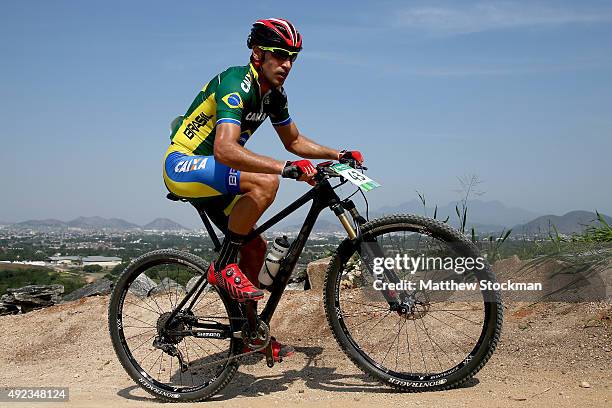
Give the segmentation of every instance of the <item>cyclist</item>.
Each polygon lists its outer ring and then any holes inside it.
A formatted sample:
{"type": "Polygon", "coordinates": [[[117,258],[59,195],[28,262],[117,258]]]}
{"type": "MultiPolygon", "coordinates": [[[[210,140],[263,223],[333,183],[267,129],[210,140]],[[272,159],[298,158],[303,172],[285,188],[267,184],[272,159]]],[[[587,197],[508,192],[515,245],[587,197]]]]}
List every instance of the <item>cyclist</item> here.
{"type": "MultiPolygon", "coordinates": [[[[254,227],[257,220],[274,201],[279,185],[279,176],[288,177],[291,169],[298,169],[299,180],[311,182],[317,168],[307,159],[355,160],[362,163],[364,157],[357,151],[336,150],[316,143],[301,134],[289,114],[286,94],[283,85],[302,47],[302,36],[289,20],[278,18],[256,20],[252,27],[246,43],[251,52],[250,61],[246,66],[230,67],[210,80],[198,94],[186,113],[173,122],[171,142],[164,158],[163,179],[169,191],[180,197],[202,200],[207,213],[215,224],[224,232],[225,236],[218,258],[211,264],[208,273],[208,282],[226,290],[230,296],[240,302],[261,300],[265,294],[259,289],[258,274],[263,264],[267,245],[262,235],[245,244],[245,237],[254,227]],[[268,116],[286,150],[305,159],[294,161],[281,161],[255,153],[245,148],[244,144],[268,116]],[[237,264],[238,252],[241,258],[237,264]]],[[[273,352],[276,359],[284,354],[281,345],[273,339],[273,352]]]]}

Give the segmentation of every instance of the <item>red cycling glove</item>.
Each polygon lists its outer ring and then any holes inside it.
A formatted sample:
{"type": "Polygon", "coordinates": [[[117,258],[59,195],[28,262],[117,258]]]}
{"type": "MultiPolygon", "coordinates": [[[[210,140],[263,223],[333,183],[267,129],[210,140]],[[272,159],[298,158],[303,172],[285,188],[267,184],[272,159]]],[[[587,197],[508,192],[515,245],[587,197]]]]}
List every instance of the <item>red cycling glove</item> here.
{"type": "Polygon", "coordinates": [[[314,176],[317,172],[316,168],[310,160],[299,160],[297,161],[287,161],[281,175],[286,178],[292,178],[304,181],[307,181],[314,176]]]}
{"type": "Polygon", "coordinates": [[[338,156],[338,161],[342,163],[343,163],[347,162],[351,160],[355,160],[359,165],[363,164],[364,159],[362,153],[358,151],[353,151],[341,150],[338,156]]]}

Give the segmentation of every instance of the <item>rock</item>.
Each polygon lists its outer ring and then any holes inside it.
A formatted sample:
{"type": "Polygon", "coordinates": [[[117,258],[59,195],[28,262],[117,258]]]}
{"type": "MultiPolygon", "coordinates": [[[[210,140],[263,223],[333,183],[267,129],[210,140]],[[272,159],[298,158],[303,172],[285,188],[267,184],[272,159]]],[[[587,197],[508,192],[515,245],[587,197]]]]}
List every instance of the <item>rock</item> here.
{"type": "Polygon", "coordinates": [[[325,278],[325,274],[328,265],[332,257],[328,257],[326,258],[320,259],[309,263],[307,266],[307,274],[309,283],[312,290],[321,291],[323,290],[325,278]]]}
{"type": "Polygon", "coordinates": [[[306,281],[308,279],[307,270],[303,268],[298,268],[296,267],[292,273],[292,274],[289,280],[289,283],[293,283],[302,282],[306,281]]]}
{"type": "Polygon", "coordinates": [[[353,287],[353,285],[352,281],[346,280],[341,280],[340,285],[341,289],[349,289],[353,287]]]}
{"type": "Polygon", "coordinates": [[[580,387],[583,388],[591,388],[591,386],[588,382],[584,381],[583,380],[580,384],[580,387]]]}
{"type": "Polygon", "coordinates": [[[106,278],[102,278],[90,284],[76,290],[70,293],[64,297],[64,301],[73,301],[85,297],[99,295],[105,295],[110,293],[112,289],[113,282],[106,278]]]}
{"type": "Polygon", "coordinates": [[[303,281],[299,282],[289,283],[286,288],[286,290],[304,290],[305,282],[306,281],[303,281]]]}
{"type": "Polygon", "coordinates": [[[53,305],[61,301],[61,295],[64,290],[64,285],[54,284],[52,285],[29,285],[18,289],[11,288],[7,289],[7,293],[0,298],[0,301],[4,304],[18,306],[21,310],[23,314],[31,310],[39,308],[53,305]]]}
{"type": "Polygon", "coordinates": [[[150,291],[150,295],[162,293],[177,292],[181,292],[185,293],[185,289],[179,284],[173,280],[167,277],[166,277],[161,281],[162,282],[150,291]]]}
{"type": "Polygon", "coordinates": [[[494,263],[491,268],[498,278],[502,276],[510,275],[511,276],[515,274],[520,271],[523,266],[526,262],[522,261],[516,254],[508,258],[499,260],[494,263]]]}
{"type": "Polygon", "coordinates": [[[147,297],[150,291],[158,285],[154,281],[145,274],[140,274],[132,283],[130,286],[129,291],[137,296],[142,297],[147,297]]]}
{"type": "Polygon", "coordinates": [[[19,313],[19,309],[16,305],[10,304],[0,303],[0,316],[4,315],[15,314],[19,313]]]}
{"type": "Polygon", "coordinates": [[[600,274],[605,290],[605,299],[610,300],[612,299],[612,266],[611,264],[608,268],[600,272],[600,274]]]}

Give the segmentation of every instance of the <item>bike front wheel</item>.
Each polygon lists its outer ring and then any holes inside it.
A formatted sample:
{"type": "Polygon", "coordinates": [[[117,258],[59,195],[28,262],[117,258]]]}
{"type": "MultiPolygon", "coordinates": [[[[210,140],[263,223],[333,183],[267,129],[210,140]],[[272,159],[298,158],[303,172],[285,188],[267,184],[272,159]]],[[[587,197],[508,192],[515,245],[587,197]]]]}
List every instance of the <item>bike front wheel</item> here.
{"type": "Polygon", "coordinates": [[[439,221],[420,216],[399,214],[376,219],[363,224],[358,239],[351,241],[347,239],[340,246],[329,263],[326,275],[324,299],[327,318],[337,342],[348,357],[367,375],[394,388],[410,392],[447,389],[459,386],[475,375],[490,358],[498,343],[502,328],[503,308],[499,291],[480,288],[480,281],[495,282],[495,277],[490,267],[473,243],[457,231],[439,221]],[[439,258],[448,265],[457,266],[460,259],[472,258],[479,261],[479,267],[462,274],[449,270],[442,263],[428,262],[439,258]],[[364,259],[365,249],[391,260],[385,265],[386,273],[378,275],[372,273],[372,259],[364,259]],[[440,290],[444,281],[470,284],[476,291],[440,290]],[[404,282],[404,286],[397,287],[382,292],[383,284],[404,282]],[[408,262],[409,258],[422,258],[421,264],[408,262]],[[389,275],[396,276],[395,282],[390,282],[389,275]]]}
{"type": "Polygon", "coordinates": [[[108,320],[110,335],[115,352],[123,367],[133,380],[146,391],[162,400],[177,402],[197,401],[210,397],[227,385],[236,372],[239,364],[234,357],[241,352],[241,340],[232,337],[231,333],[239,329],[244,320],[238,308],[226,295],[211,288],[205,278],[207,266],[202,259],[191,254],[174,250],[158,250],[146,254],[133,261],[118,278],[110,298],[108,320]],[[191,298],[178,311],[175,318],[171,319],[171,313],[176,310],[187,293],[191,293],[191,298]]]}

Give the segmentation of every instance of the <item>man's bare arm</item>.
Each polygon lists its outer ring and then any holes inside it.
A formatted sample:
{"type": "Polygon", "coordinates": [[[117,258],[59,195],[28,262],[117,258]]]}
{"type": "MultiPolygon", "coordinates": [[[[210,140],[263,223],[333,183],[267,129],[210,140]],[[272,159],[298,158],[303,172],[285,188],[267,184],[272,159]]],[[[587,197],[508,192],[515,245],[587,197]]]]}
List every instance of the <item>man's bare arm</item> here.
{"type": "Polygon", "coordinates": [[[307,137],[300,133],[294,122],[293,121],[287,125],[274,127],[284,145],[286,150],[301,157],[311,159],[327,159],[336,160],[338,159],[339,151],[319,144],[307,138],[307,137]]]}
{"type": "Polygon", "coordinates": [[[250,151],[239,144],[240,132],[240,126],[232,123],[222,123],[217,126],[214,147],[214,155],[215,159],[224,164],[237,170],[258,173],[281,174],[284,167],[285,163],[250,151]]]}

